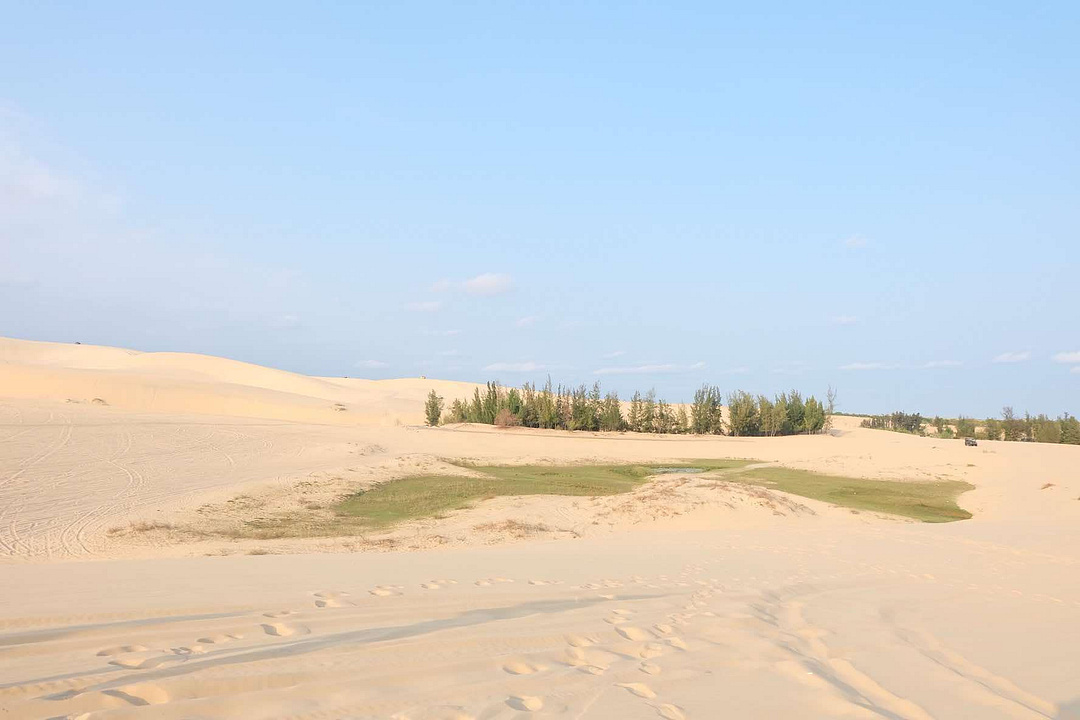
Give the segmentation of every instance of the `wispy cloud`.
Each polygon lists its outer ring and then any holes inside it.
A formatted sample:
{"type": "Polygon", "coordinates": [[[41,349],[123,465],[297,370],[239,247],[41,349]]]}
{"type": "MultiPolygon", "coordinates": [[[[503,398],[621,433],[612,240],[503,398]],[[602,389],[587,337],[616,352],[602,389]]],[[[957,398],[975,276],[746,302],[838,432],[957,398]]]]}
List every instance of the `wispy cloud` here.
{"type": "Polygon", "coordinates": [[[362,360],[355,363],[355,367],[366,369],[380,369],[389,367],[388,363],[382,361],[371,359],[362,360]]]}
{"type": "Polygon", "coordinates": [[[292,329],[300,326],[301,322],[300,317],[294,313],[286,313],[277,316],[272,319],[270,323],[272,327],[279,329],[292,329]]]}
{"type": "Polygon", "coordinates": [[[530,361],[525,362],[511,363],[501,362],[493,363],[488,365],[483,368],[484,371],[499,372],[522,372],[520,373],[540,371],[544,369],[545,365],[530,361]]]}
{"type": "Polygon", "coordinates": [[[671,363],[653,364],[645,364],[633,366],[607,367],[594,370],[593,374],[597,375],[672,374],[683,373],[705,368],[705,363],[700,361],[691,365],[684,365],[671,363]]]}
{"type": "Polygon", "coordinates": [[[857,317],[849,315],[842,315],[838,316],[835,316],[831,319],[832,323],[836,325],[847,326],[856,324],[858,321],[857,317]]]}
{"type": "Polygon", "coordinates": [[[1080,363],[1080,351],[1075,351],[1071,352],[1059,352],[1052,356],[1052,360],[1057,363],[1070,364],[1080,363]]]}
{"type": "Polygon", "coordinates": [[[1005,363],[1018,363],[1028,361],[1032,354],[1028,351],[1023,351],[1021,352],[1006,352],[998,355],[993,358],[992,362],[1000,364],[1005,363]]]}
{"type": "Polygon", "coordinates": [[[519,328],[523,328],[528,327],[533,325],[537,322],[538,318],[535,316],[528,316],[522,317],[515,321],[515,326],[519,328]]]}
{"type": "Polygon", "coordinates": [[[840,370],[847,371],[889,370],[896,369],[900,366],[897,365],[877,362],[854,362],[839,367],[840,370]]]}
{"type": "Polygon", "coordinates": [[[959,367],[963,365],[963,362],[952,360],[935,360],[924,363],[921,367],[926,369],[959,367]]]}
{"type": "Polygon", "coordinates": [[[506,274],[494,273],[483,273],[467,280],[463,284],[463,289],[468,293],[474,295],[487,296],[499,294],[506,292],[512,288],[512,281],[510,276],[506,274]]]}
{"type": "Polygon", "coordinates": [[[432,300],[430,301],[418,301],[407,303],[404,309],[415,312],[436,312],[442,308],[442,300],[432,300]]]}
{"type": "Polygon", "coordinates": [[[626,355],[626,351],[622,350],[617,350],[603,355],[603,358],[608,359],[612,359],[620,357],[626,355]]]}
{"type": "Polygon", "coordinates": [[[772,368],[771,373],[781,375],[789,375],[796,376],[804,373],[806,366],[806,361],[794,360],[782,363],[772,368]]]}
{"type": "Polygon", "coordinates": [[[845,247],[853,249],[862,248],[868,245],[868,240],[863,236],[856,234],[843,239],[843,243],[845,247]]]}

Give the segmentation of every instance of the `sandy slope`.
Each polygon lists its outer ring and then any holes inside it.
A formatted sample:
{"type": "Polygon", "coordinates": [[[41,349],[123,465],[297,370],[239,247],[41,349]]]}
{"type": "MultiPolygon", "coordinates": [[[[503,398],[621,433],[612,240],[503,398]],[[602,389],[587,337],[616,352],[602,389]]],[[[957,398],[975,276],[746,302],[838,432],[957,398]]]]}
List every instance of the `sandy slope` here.
{"type": "Polygon", "coordinates": [[[1065,718],[1080,714],[1080,448],[988,442],[978,447],[853,428],[847,419],[836,436],[759,439],[668,438],[417,427],[423,395],[433,386],[451,398],[472,391],[468,384],[313,378],[202,356],[0,340],[0,717],[409,718],[1065,718]],[[349,549],[343,542],[264,541],[259,551],[287,554],[249,557],[251,542],[166,545],[177,538],[151,534],[138,545],[107,531],[134,520],[185,521],[239,496],[292,497],[301,487],[327,493],[435,465],[447,458],[561,461],[744,457],[839,473],[918,479],[944,477],[968,480],[977,487],[960,501],[976,518],[947,526],[897,522],[768,493],[764,498],[720,487],[656,486],[633,496],[598,502],[564,498],[502,499],[440,521],[407,528],[411,545],[444,547],[417,552],[295,554],[304,550],[349,549]],[[509,518],[573,529],[493,546],[474,526],[509,518]]]}

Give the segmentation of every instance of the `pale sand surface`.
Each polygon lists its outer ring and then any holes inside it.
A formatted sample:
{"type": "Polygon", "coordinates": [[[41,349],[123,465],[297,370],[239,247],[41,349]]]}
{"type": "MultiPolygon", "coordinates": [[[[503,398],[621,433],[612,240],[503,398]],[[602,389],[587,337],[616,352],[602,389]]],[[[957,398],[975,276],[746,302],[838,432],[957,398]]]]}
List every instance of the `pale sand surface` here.
{"type": "Polygon", "coordinates": [[[311,378],[214,358],[0,339],[0,718],[315,718],[1080,718],[1080,448],[982,441],[979,446],[858,429],[855,419],[839,418],[836,435],[769,439],[688,438],[420,427],[423,397],[433,386],[449,399],[470,393],[473,385],[422,380],[377,381],[311,378]],[[934,526],[858,513],[795,497],[684,478],[664,478],[630,495],[601,498],[502,498],[374,538],[257,540],[193,539],[175,530],[116,532],[138,521],[200,528],[245,497],[255,499],[235,513],[287,511],[405,473],[447,469],[445,458],[509,462],[648,461],[724,457],[750,458],[792,467],[871,477],[966,480],[977,488],[959,499],[973,520],[934,526]],[[548,529],[526,536],[475,529],[511,519],[548,529]]]}

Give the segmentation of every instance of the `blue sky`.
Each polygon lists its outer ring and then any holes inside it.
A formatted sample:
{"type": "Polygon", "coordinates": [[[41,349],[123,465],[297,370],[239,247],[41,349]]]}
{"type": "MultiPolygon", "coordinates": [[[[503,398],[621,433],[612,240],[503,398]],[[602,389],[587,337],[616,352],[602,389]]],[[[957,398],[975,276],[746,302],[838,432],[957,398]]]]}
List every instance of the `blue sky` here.
{"type": "Polygon", "coordinates": [[[467,380],[601,382],[624,393],[653,386],[671,400],[685,400],[702,381],[769,394],[792,386],[821,395],[831,382],[845,410],[995,415],[1005,403],[1034,412],[1080,412],[1080,5],[1003,3],[609,4],[285,4],[239,3],[8,4],[0,28],[0,335],[210,353],[308,373],[376,377],[428,375],[467,380]]]}

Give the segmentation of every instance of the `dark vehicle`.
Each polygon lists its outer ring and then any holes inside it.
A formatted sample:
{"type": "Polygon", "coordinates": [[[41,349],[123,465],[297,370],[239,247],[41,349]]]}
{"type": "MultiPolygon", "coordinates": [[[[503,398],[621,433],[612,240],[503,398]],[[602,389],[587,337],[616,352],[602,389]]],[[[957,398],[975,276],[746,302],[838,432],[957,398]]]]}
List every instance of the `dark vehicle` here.
{"type": "Polygon", "coordinates": [[[965,446],[969,446],[973,447],[977,446],[977,441],[973,438],[965,438],[965,446]]]}

